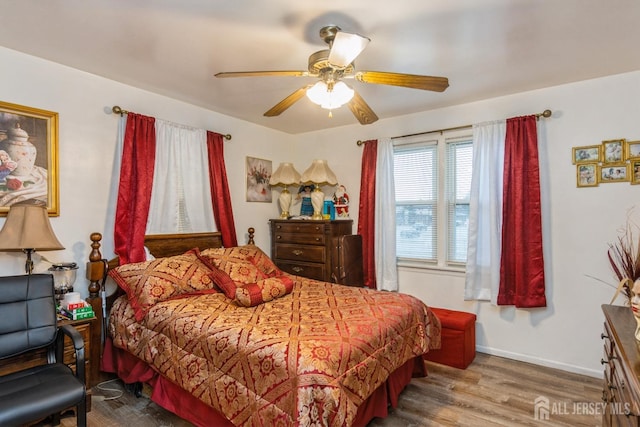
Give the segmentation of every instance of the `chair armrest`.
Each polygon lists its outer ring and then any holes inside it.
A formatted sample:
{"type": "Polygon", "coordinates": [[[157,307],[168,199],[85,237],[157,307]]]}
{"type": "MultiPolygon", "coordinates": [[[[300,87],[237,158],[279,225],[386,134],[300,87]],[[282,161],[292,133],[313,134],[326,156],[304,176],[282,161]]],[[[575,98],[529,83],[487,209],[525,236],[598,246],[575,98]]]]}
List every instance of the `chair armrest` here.
{"type": "MultiPolygon", "coordinates": [[[[68,336],[72,341],[74,347],[76,360],[76,370],[75,375],[84,384],[86,383],[85,370],[85,356],[84,351],[85,347],[83,338],[79,331],[71,325],[60,325],[59,329],[63,334],[68,336]]],[[[58,362],[63,363],[63,351],[64,345],[63,336],[59,334],[58,342],[56,348],[56,357],[58,362]]]]}

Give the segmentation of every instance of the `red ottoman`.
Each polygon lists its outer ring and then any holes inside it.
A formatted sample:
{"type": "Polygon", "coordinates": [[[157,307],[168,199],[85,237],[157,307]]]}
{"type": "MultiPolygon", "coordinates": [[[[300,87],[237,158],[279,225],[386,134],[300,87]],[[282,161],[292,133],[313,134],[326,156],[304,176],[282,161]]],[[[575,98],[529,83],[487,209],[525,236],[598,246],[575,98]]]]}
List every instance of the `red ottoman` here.
{"type": "Polygon", "coordinates": [[[431,307],[433,313],[440,319],[442,328],[441,339],[441,349],[437,350],[431,350],[423,356],[427,360],[461,369],[465,369],[475,359],[475,328],[476,314],[451,310],[431,307]]]}

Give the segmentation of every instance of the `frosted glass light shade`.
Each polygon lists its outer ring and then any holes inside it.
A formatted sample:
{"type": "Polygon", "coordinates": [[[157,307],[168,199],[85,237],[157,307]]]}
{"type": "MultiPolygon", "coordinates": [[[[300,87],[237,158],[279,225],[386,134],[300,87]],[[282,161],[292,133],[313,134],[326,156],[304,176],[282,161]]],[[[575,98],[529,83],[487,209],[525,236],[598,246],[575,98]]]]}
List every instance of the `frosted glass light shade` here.
{"type": "Polygon", "coordinates": [[[353,60],[364,50],[370,41],[369,38],[355,34],[338,31],[332,43],[331,50],[328,59],[328,61],[332,66],[340,68],[345,68],[350,65],[353,60]]]}
{"type": "Polygon", "coordinates": [[[354,90],[344,83],[340,81],[333,85],[333,89],[329,91],[329,87],[324,81],[319,81],[314,86],[307,90],[306,95],[311,101],[325,109],[329,109],[329,110],[338,108],[351,100],[354,95],[354,90]]]}

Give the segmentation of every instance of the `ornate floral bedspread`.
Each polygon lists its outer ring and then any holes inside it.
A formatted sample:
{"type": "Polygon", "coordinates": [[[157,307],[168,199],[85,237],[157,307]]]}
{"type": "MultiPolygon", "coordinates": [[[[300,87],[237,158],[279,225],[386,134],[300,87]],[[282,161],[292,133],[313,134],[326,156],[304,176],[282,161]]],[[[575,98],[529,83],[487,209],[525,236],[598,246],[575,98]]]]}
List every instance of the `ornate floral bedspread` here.
{"type": "Polygon", "coordinates": [[[125,349],[153,366],[163,375],[224,415],[236,425],[256,426],[271,425],[318,425],[337,426],[350,425],[360,403],[385,381],[390,373],[410,359],[440,346],[440,325],[438,320],[420,300],[409,295],[336,285],[293,276],[295,280],[293,292],[287,296],[250,308],[236,306],[223,294],[196,295],[162,302],[154,305],[140,324],[135,321],[133,312],[125,297],[118,300],[111,311],[110,330],[115,346],[125,349]]]}

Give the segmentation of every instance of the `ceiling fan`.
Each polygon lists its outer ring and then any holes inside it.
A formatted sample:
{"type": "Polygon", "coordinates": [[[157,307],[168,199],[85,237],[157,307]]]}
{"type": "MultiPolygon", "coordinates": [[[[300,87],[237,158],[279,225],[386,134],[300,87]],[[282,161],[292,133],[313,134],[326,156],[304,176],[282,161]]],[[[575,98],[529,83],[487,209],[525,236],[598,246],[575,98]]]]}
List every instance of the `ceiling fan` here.
{"type": "Polygon", "coordinates": [[[364,125],[374,123],[378,117],[360,95],[342,81],[344,79],[353,79],[364,83],[388,85],[441,92],[449,86],[448,78],[389,72],[367,71],[356,71],[353,61],[364,49],[370,40],[366,37],[344,32],[336,25],[324,26],[320,31],[320,37],[329,45],[329,49],[321,50],[310,55],[308,62],[308,71],[264,71],[220,72],[214,75],[219,78],[236,77],[278,76],[315,77],[320,79],[317,83],[306,85],[298,89],[263,114],[268,117],[278,116],[300,99],[306,94],[313,102],[331,111],[346,103],[359,122],[364,125]]]}

